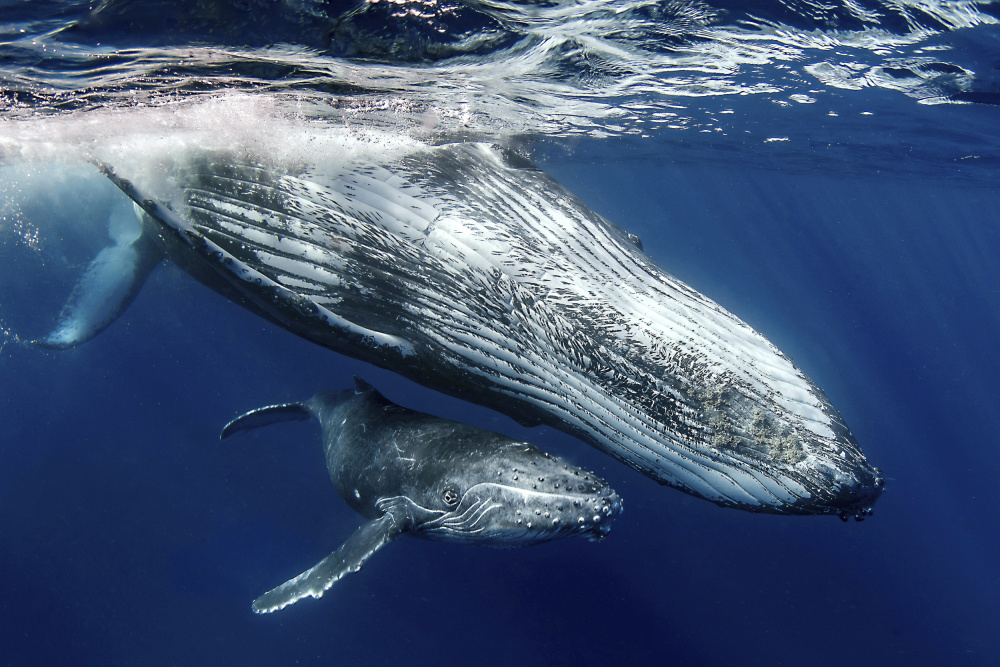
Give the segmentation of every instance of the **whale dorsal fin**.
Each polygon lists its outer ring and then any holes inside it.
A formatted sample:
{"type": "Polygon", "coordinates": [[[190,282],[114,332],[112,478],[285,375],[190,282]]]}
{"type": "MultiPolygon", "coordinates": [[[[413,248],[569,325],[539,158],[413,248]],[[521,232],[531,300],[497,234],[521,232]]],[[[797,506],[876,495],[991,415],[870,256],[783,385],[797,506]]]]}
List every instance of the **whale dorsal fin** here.
{"type": "Polygon", "coordinates": [[[253,602],[252,609],[257,613],[267,613],[279,610],[305,597],[320,598],[329,588],[346,574],[359,571],[366,560],[379,549],[403,532],[390,514],[386,514],[381,517],[364,524],[354,532],[342,546],[310,569],[262,595],[253,602]]]}
{"type": "Polygon", "coordinates": [[[354,376],[355,388],[355,394],[363,396],[368,400],[380,405],[397,405],[387,398],[372,385],[358,376],[354,376]]]}
{"type": "Polygon", "coordinates": [[[236,433],[286,421],[301,421],[310,419],[313,415],[301,402],[265,406],[249,411],[235,418],[225,425],[220,434],[220,440],[225,439],[236,433]]]}
{"type": "Polygon", "coordinates": [[[373,393],[377,395],[380,395],[378,391],[372,385],[362,378],[358,376],[352,376],[355,383],[355,389],[356,393],[361,394],[373,393]]]}

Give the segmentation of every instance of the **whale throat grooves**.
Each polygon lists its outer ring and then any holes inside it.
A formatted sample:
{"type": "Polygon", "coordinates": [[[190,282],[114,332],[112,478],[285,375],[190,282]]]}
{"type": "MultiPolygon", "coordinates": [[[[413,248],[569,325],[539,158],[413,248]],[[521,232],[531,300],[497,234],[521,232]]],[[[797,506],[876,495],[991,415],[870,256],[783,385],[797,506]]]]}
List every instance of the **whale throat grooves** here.
{"type": "Polygon", "coordinates": [[[482,144],[455,144],[423,149],[385,163],[345,158],[329,165],[274,165],[226,154],[194,155],[178,164],[172,177],[180,190],[169,213],[153,216],[172,231],[175,245],[210,260],[218,277],[252,301],[255,307],[290,330],[330,348],[401,373],[435,389],[496,408],[526,423],[546,423],[574,434],[655,479],[717,503],[755,511],[811,514],[865,512],[880,491],[881,481],[834,408],[802,372],[760,334],[703,295],[665,273],[642,252],[636,239],[599,216],[547,175],[502,150],[482,144]]]}

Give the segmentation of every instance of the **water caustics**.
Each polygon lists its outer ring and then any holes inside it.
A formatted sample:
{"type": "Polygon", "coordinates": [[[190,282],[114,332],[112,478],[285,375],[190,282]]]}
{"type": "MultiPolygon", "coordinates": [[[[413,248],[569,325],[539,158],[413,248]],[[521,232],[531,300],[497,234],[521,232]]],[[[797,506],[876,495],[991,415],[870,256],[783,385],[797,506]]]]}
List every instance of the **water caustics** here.
{"type": "Polygon", "coordinates": [[[998,6],[984,0],[954,2],[773,0],[754,3],[704,2],[689,0],[561,0],[539,3],[439,0],[368,0],[364,2],[179,2],[144,10],[143,4],[109,0],[102,3],[54,3],[53,16],[8,23],[4,48],[11,65],[4,69],[7,113],[94,107],[116,101],[134,104],[238,88],[297,94],[303,112],[369,123],[397,123],[399,115],[446,133],[642,136],[662,131],[741,133],[752,126],[726,100],[735,96],[759,96],[779,108],[752,112],[770,117],[782,107],[813,104],[850,91],[881,88],[927,103],[998,101],[994,60],[998,6]]]}

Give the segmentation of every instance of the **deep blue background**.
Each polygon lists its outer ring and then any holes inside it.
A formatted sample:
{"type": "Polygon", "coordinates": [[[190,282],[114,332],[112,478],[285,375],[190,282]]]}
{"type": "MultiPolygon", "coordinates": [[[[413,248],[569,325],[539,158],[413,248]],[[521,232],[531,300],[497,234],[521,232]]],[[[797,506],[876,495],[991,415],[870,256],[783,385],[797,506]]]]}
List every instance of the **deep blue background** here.
{"type": "Polygon", "coordinates": [[[401,664],[558,665],[625,664],[732,665],[1000,665],[1000,577],[997,568],[999,390],[996,335],[1000,325],[1000,191],[945,178],[826,174],[821,168],[798,174],[650,158],[608,141],[537,157],[546,169],[601,213],[642,237],[648,253],[672,272],[743,318],[787,352],[829,394],[888,483],[872,518],[859,525],[827,517],[759,516],[721,508],[660,486],[573,439],[547,428],[531,429],[299,340],[225,301],[171,266],[159,269],[127,314],[97,339],[75,350],[50,353],[12,340],[44,331],[100,237],[107,196],[98,180],[38,204],[28,217],[51,230],[42,253],[29,250],[4,231],[0,325],[12,330],[0,354],[0,665],[401,664]],[[521,436],[602,474],[625,499],[625,510],[604,542],[566,541],[512,552],[400,539],[325,595],[262,618],[250,612],[253,597],[318,562],[361,522],[334,493],[323,466],[316,427],[310,424],[279,425],[222,443],[216,437],[225,421],[247,409],[345,386],[359,373],[400,404],[521,436]]]}

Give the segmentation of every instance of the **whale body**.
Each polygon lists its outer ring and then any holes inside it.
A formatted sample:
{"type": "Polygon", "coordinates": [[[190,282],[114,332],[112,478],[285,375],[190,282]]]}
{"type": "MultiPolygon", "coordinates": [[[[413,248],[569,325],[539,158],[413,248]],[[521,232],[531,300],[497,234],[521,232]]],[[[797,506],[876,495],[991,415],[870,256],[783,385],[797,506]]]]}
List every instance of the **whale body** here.
{"type": "Polygon", "coordinates": [[[596,214],[554,180],[517,155],[492,145],[465,143],[421,148],[384,158],[339,154],[322,165],[270,160],[238,152],[191,151],[175,158],[155,191],[107,163],[101,169],[143,210],[143,226],[160,251],[217,291],[299,335],[337,351],[400,373],[425,386],[497,409],[525,424],[547,424],[571,433],[660,482],[722,505],[757,512],[865,517],[883,490],[883,480],[825,395],[784,354],[740,319],[662,270],[642,250],[637,238],[596,214]]]}
{"type": "Polygon", "coordinates": [[[534,446],[486,430],[406,409],[389,401],[363,380],[355,377],[356,389],[322,392],[303,402],[268,406],[245,413],[227,424],[219,437],[281,421],[313,418],[320,422],[328,472],[339,495],[367,520],[342,546],[312,568],[259,597],[252,605],[257,613],[275,612],[306,596],[318,598],[345,574],[358,571],[369,556],[402,533],[423,538],[496,547],[520,547],[578,535],[597,541],[606,536],[623,503],[601,478],[549,455],[534,446]]]}

